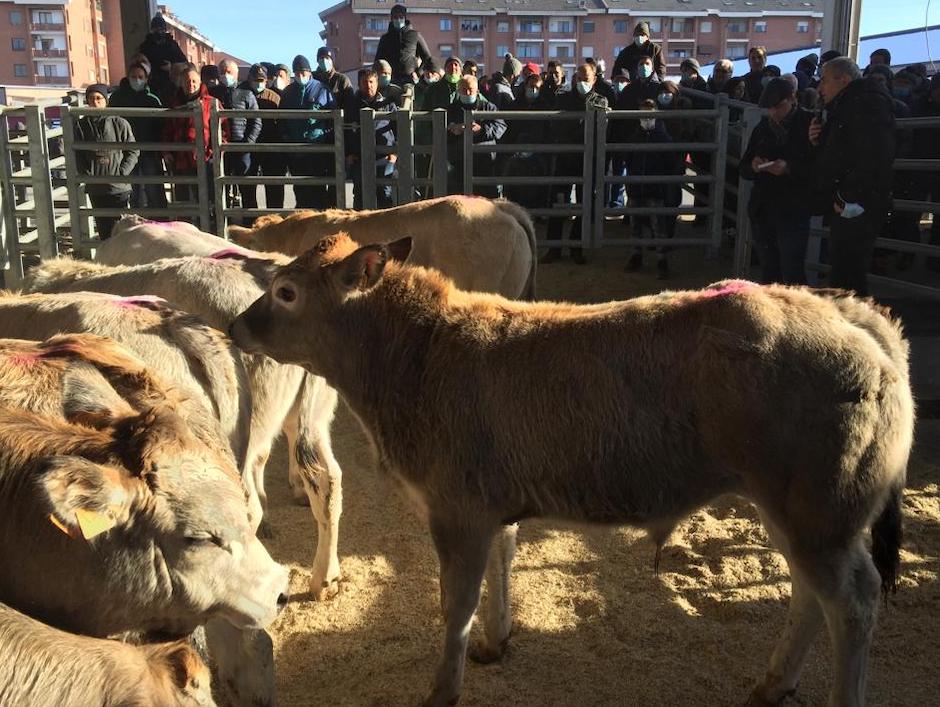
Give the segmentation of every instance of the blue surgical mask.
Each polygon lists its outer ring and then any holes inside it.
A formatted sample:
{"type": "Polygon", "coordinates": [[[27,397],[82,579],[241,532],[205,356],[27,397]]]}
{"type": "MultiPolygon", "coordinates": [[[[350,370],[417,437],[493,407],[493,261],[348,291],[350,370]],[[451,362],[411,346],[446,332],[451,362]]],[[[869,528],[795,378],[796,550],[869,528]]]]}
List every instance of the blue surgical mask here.
{"type": "Polygon", "coordinates": [[[459,99],[462,104],[466,106],[471,106],[475,104],[477,99],[476,95],[472,96],[463,94],[459,94],[459,99]]]}
{"type": "Polygon", "coordinates": [[[628,83],[624,82],[618,82],[614,84],[615,90],[618,94],[624,90],[625,90],[628,85],[628,83]]]}
{"type": "Polygon", "coordinates": [[[305,75],[295,75],[294,79],[300,86],[305,86],[309,83],[310,77],[304,74],[305,75]]]}
{"type": "Polygon", "coordinates": [[[525,91],[526,98],[531,101],[533,101],[537,99],[540,93],[539,88],[528,87],[525,91]]]}
{"type": "Polygon", "coordinates": [[[405,22],[407,22],[403,19],[395,19],[393,20],[392,21],[392,25],[399,30],[404,28],[405,26],[405,22]]]}
{"type": "Polygon", "coordinates": [[[639,35],[634,37],[634,43],[636,47],[641,47],[647,42],[648,38],[644,35],[639,35]]]}
{"type": "Polygon", "coordinates": [[[225,74],[223,78],[224,78],[224,82],[226,87],[231,88],[235,86],[237,82],[237,77],[230,74],[225,74]]]}
{"type": "Polygon", "coordinates": [[[318,68],[322,71],[329,73],[333,68],[333,62],[331,58],[327,57],[324,57],[318,60],[318,68]]]}
{"type": "Polygon", "coordinates": [[[638,73],[641,78],[649,78],[652,74],[652,68],[649,64],[643,63],[638,66],[638,73]]]}
{"type": "Polygon", "coordinates": [[[391,81],[390,76],[381,73],[378,77],[378,81],[379,87],[384,88],[388,86],[391,81]]]}
{"type": "Polygon", "coordinates": [[[657,101],[660,106],[667,107],[671,105],[673,101],[674,97],[672,93],[662,93],[657,96],[657,101]]]}
{"type": "Polygon", "coordinates": [[[591,91],[593,87],[591,83],[584,81],[578,81],[576,85],[578,92],[582,95],[587,95],[591,91]]]}
{"type": "Polygon", "coordinates": [[[254,89],[256,93],[260,93],[264,91],[266,87],[266,83],[263,81],[259,81],[254,84],[254,89]]]}
{"type": "Polygon", "coordinates": [[[129,79],[128,81],[131,88],[136,92],[143,91],[147,84],[146,79],[129,79]]]}

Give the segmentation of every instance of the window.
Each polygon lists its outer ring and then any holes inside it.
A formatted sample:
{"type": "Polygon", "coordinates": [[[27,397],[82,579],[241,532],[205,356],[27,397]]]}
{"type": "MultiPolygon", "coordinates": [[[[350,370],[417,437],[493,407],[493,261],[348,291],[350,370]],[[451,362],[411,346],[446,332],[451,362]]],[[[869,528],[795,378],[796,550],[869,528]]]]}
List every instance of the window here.
{"type": "MultiPolygon", "coordinates": [[[[97,79],[97,77],[94,70],[90,69],[88,72],[89,80],[91,82],[95,82],[97,79]]],[[[51,74],[46,74],[49,75],[56,75],[53,73],[51,74]]]]}
{"type": "Polygon", "coordinates": [[[476,17],[464,17],[460,19],[460,28],[461,32],[479,32],[483,30],[483,22],[482,18],[476,17]]]}
{"type": "Polygon", "coordinates": [[[549,31],[553,33],[558,33],[571,34],[573,31],[573,21],[568,19],[549,20],[549,31]]]}
{"type": "Polygon", "coordinates": [[[669,51],[669,56],[672,58],[677,58],[681,59],[688,58],[688,50],[684,49],[674,49],[669,51]]]}
{"type": "Polygon", "coordinates": [[[24,64],[13,64],[14,72],[14,76],[19,77],[27,77],[27,66],[24,64]]]}
{"type": "Polygon", "coordinates": [[[21,11],[10,11],[9,14],[10,25],[21,25],[23,22],[23,15],[21,11]]]}
{"type": "Polygon", "coordinates": [[[504,58],[506,54],[510,52],[508,45],[497,45],[496,53],[498,58],[504,58]]]}
{"type": "Polygon", "coordinates": [[[13,37],[11,40],[12,51],[25,51],[26,47],[26,42],[24,38],[17,37],[13,37]]]}
{"type": "Polygon", "coordinates": [[[484,46],[483,42],[476,41],[474,42],[461,42],[460,47],[460,57],[465,60],[468,59],[472,59],[478,63],[478,64],[482,62],[484,54],[483,50],[484,46]]]}
{"type": "Polygon", "coordinates": [[[541,59],[542,53],[542,48],[541,43],[518,43],[517,46],[516,56],[520,59],[541,59]]]}
{"type": "Polygon", "coordinates": [[[496,31],[499,33],[508,33],[510,30],[510,25],[509,21],[498,21],[496,31]]]}
{"type": "Polygon", "coordinates": [[[378,16],[368,16],[366,19],[366,29],[370,31],[379,32],[384,32],[389,24],[385,17],[378,16]]]}
{"type": "Polygon", "coordinates": [[[43,11],[39,11],[33,13],[34,22],[41,24],[52,24],[55,22],[54,15],[52,12],[43,11]]]}
{"type": "Polygon", "coordinates": [[[728,22],[727,26],[727,30],[729,34],[747,34],[747,20],[736,20],[728,22]]]}
{"type": "Polygon", "coordinates": [[[615,46],[613,50],[613,55],[615,58],[623,51],[624,47],[622,46],[615,46]]]}
{"type": "Polygon", "coordinates": [[[549,47],[549,58],[568,59],[572,59],[574,56],[573,45],[565,44],[551,44],[549,47]]]}
{"type": "Polygon", "coordinates": [[[453,46],[449,44],[439,44],[438,46],[439,56],[444,59],[448,57],[453,55],[453,46]]]}
{"type": "Polygon", "coordinates": [[[614,33],[622,33],[624,34],[628,32],[628,25],[627,21],[623,20],[615,20],[613,24],[614,24],[614,33]]]}
{"type": "Polygon", "coordinates": [[[728,44],[726,57],[733,60],[746,58],[748,54],[748,50],[747,45],[743,43],[737,44],[728,44]]]}
{"type": "Polygon", "coordinates": [[[439,22],[439,27],[440,31],[451,31],[453,28],[452,20],[449,18],[442,18],[439,22]]]}
{"type": "Polygon", "coordinates": [[[375,57],[378,47],[378,40],[365,40],[363,43],[363,54],[364,60],[369,60],[375,57]]]}
{"type": "Polygon", "coordinates": [[[101,36],[106,34],[105,29],[103,22],[98,22],[98,32],[101,36]]]}
{"type": "Polygon", "coordinates": [[[677,18],[672,20],[671,25],[671,34],[681,34],[692,31],[692,24],[690,20],[677,18]]]}
{"type": "Polygon", "coordinates": [[[650,27],[651,34],[660,34],[662,31],[662,21],[658,18],[648,20],[650,27]]]}
{"type": "Polygon", "coordinates": [[[584,58],[594,57],[594,46],[583,46],[581,56],[584,58]]]}
{"type": "Polygon", "coordinates": [[[767,21],[755,21],[753,28],[754,33],[767,33],[767,21]]]}
{"type": "Polygon", "coordinates": [[[542,33],[542,22],[539,20],[524,20],[519,22],[518,27],[518,31],[521,33],[542,33]]]}
{"type": "Polygon", "coordinates": [[[584,21],[582,24],[582,33],[594,33],[595,29],[595,21],[584,21]]]}
{"type": "Polygon", "coordinates": [[[713,30],[712,21],[702,21],[699,25],[699,29],[700,33],[711,33],[713,30]]]}
{"type": "Polygon", "coordinates": [[[799,21],[801,22],[797,22],[797,33],[808,33],[809,29],[808,22],[804,21],[799,21]]]}

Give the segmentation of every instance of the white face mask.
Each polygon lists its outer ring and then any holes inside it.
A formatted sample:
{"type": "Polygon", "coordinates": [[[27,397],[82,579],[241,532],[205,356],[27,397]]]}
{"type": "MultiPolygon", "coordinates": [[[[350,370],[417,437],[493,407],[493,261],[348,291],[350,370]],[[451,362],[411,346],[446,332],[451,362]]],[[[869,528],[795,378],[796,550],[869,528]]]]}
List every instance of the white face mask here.
{"type": "Polygon", "coordinates": [[[643,46],[649,39],[644,35],[639,35],[634,38],[634,42],[637,47],[643,46]]]}
{"type": "Polygon", "coordinates": [[[585,95],[589,93],[592,89],[592,84],[588,82],[584,81],[577,81],[577,90],[581,95],[585,95]]]}
{"type": "Polygon", "coordinates": [[[136,92],[140,92],[145,88],[147,83],[145,79],[128,79],[129,84],[132,89],[136,92]]]}
{"type": "Polygon", "coordinates": [[[275,81],[275,85],[278,90],[284,90],[288,84],[287,80],[281,77],[277,77],[275,81]]]}

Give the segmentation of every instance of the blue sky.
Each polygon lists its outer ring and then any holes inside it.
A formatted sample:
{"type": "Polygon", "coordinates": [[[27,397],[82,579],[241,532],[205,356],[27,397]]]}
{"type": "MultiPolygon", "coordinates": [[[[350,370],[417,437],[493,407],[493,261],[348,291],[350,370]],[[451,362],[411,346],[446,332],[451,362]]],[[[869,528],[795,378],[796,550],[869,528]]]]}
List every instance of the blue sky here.
{"type": "MultiPolygon", "coordinates": [[[[196,26],[224,50],[250,62],[263,60],[290,64],[294,54],[302,53],[314,61],[316,49],[320,45],[319,32],[323,27],[317,14],[339,0],[316,0],[312,2],[281,0],[229,0],[225,3],[207,2],[203,0],[173,0],[170,4],[173,12],[187,22],[196,26]]],[[[863,0],[862,27],[862,35],[883,33],[923,25],[928,0],[863,0]]],[[[940,0],[936,0],[930,7],[929,24],[940,24],[940,0]]],[[[936,51],[940,55],[940,46],[936,51]]]]}

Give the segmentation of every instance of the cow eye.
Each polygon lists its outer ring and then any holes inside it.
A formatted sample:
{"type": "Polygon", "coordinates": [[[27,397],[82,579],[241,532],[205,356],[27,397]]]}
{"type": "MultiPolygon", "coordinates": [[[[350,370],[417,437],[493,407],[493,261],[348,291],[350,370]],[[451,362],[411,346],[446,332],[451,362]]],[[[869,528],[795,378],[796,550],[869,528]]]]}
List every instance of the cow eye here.
{"type": "Polygon", "coordinates": [[[184,537],[186,544],[192,547],[215,545],[221,547],[222,543],[221,539],[209,534],[198,534],[184,537]]]}
{"type": "Polygon", "coordinates": [[[277,289],[275,294],[277,298],[287,303],[291,303],[295,301],[296,297],[296,292],[290,287],[282,286],[277,289]]]}

